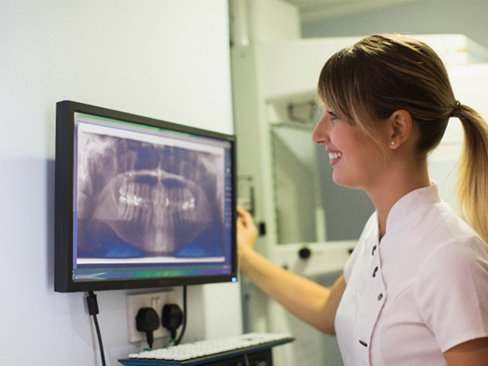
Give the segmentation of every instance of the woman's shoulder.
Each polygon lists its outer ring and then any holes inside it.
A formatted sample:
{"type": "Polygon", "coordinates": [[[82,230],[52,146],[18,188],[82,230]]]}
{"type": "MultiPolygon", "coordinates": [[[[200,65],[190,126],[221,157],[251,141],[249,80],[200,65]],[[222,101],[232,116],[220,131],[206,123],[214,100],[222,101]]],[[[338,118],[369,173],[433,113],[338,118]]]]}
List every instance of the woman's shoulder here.
{"type": "Polygon", "coordinates": [[[439,242],[422,262],[419,268],[417,284],[423,287],[427,281],[439,287],[441,283],[449,283],[453,286],[457,281],[460,286],[468,280],[480,282],[488,287],[488,247],[474,231],[455,228],[449,227],[452,231],[445,237],[443,242],[439,242]]]}
{"type": "Polygon", "coordinates": [[[403,229],[404,235],[407,230],[411,231],[411,235],[423,246],[428,243],[429,251],[441,251],[447,254],[452,251],[465,250],[469,251],[476,247],[483,249],[486,245],[476,231],[459,215],[446,203],[441,201],[430,205],[425,205],[403,229]]]}

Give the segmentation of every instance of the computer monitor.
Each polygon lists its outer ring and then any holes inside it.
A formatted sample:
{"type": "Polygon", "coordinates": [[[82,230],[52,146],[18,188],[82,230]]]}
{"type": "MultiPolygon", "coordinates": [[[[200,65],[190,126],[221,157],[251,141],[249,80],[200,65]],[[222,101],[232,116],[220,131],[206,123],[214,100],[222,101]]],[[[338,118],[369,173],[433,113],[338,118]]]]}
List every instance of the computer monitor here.
{"type": "Polygon", "coordinates": [[[71,101],[60,101],[56,107],[55,198],[55,290],[61,292],[86,291],[184,285],[236,281],[237,270],[235,229],[236,225],[235,200],[235,140],[233,136],[71,101]]]}

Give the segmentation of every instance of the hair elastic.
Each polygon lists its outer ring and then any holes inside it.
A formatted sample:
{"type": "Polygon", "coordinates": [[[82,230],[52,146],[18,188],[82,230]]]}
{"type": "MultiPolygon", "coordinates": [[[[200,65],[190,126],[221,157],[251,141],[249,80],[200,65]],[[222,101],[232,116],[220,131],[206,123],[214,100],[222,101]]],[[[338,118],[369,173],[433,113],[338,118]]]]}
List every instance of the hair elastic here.
{"type": "Polygon", "coordinates": [[[459,116],[461,111],[462,105],[457,99],[452,109],[452,111],[450,115],[450,117],[457,117],[459,116]]]}

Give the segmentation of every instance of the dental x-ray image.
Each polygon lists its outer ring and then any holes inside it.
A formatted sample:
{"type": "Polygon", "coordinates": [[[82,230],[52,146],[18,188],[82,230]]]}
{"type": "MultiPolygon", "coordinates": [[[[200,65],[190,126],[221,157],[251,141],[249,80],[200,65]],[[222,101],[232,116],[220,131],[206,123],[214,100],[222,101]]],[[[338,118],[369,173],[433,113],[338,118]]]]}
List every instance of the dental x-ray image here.
{"type": "Polygon", "coordinates": [[[181,142],[177,145],[169,145],[162,140],[158,143],[78,130],[77,221],[78,258],[123,258],[160,257],[195,258],[224,256],[224,209],[222,179],[224,172],[224,154],[195,149],[193,145],[181,142]]]}

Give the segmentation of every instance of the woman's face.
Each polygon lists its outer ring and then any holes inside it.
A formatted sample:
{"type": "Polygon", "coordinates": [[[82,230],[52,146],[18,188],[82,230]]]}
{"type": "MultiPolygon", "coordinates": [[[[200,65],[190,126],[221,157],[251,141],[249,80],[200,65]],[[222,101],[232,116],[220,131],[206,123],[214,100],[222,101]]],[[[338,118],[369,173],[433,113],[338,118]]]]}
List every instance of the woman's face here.
{"type": "Polygon", "coordinates": [[[363,189],[367,191],[375,185],[385,170],[385,160],[384,153],[375,141],[368,136],[358,127],[345,120],[344,118],[338,115],[328,106],[324,104],[324,111],[322,117],[317,123],[312,135],[313,141],[317,144],[323,145],[328,154],[330,164],[333,169],[333,179],[336,184],[347,187],[363,189]]]}

